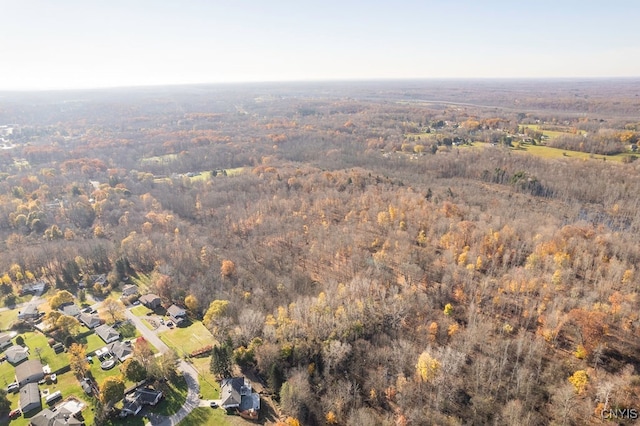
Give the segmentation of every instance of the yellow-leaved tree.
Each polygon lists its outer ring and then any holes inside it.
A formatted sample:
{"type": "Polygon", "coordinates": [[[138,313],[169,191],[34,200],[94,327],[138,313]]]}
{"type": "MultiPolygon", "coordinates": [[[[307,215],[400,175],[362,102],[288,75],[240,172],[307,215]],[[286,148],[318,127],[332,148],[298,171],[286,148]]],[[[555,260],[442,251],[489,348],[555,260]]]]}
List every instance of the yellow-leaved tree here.
{"type": "Polygon", "coordinates": [[[419,357],[418,361],[416,365],[416,373],[419,379],[423,382],[429,382],[433,381],[438,374],[440,370],[441,364],[436,358],[432,357],[428,351],[424,351],[419,357]]]}

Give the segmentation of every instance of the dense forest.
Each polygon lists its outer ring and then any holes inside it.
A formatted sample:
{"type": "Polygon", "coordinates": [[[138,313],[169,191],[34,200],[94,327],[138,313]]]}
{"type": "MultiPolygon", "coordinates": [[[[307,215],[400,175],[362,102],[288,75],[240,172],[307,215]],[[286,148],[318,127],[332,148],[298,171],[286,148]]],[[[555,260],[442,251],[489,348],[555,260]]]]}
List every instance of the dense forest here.
{"type": "Polygon", "coordinates": [[[77,294],[79,281],[92,274],[107,274],[108,286],[87,289],[99,296],[122,287],[130,275],[153,276],[151,289],[167,304],[186,306],[194,318],[203,319],[220,346],[227,348],[240,369],[257,373],[264,381],[281,414],[305,425],[542,424],[574,425],[599,424],[614,410],[640,409],[640,245],[640,162],[635,162],[640,126],[638,80],[584,81],[439,81],[197,86],[97,91],[0,94],[0,292],[6,306],[20,301],[22,287],[35,280],[47,280],[53,293],[63,288],[77,294]]]}

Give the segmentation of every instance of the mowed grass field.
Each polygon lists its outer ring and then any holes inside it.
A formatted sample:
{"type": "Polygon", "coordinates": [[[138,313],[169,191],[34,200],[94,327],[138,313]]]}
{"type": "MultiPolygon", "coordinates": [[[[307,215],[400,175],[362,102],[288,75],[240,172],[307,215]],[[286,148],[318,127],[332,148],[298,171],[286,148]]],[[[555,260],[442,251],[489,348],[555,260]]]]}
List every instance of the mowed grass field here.
{"type": "Polygon", "coordinates": [[[625,157],[633,156],[632,154],[624,153],[611,156],[593,154],[550,147],[542,145],[536,145],[521,143],[519,147],[515,148],[511,148],[511,151],[518,153],[524,153],[537,156],[543,158],[570,158],[586,160],[594,160],[607,161],[622,162],[625,157]]]}
{"type": "Polygon", "coordinates": [[[181,356],[191,353],[191,352],[206,346],[215,344],[215,340],[211,334],[201,322],[193,322],[187,327],[176,327],[160,333],[159,336],[167,345],[175,350],[181,356]]]}

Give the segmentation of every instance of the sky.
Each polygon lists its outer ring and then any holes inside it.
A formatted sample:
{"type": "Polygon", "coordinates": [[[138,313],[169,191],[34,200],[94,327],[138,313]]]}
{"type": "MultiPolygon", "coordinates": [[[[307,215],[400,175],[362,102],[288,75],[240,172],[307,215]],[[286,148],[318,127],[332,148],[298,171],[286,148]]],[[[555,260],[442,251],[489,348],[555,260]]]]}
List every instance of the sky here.
{"type": "Polygon", "coordinates": [[[289,0],[0,0],[0,90],[29,90],[74,89],[153,85],[272,81],[308,81],[437,78],[549,78],[640,77],[640,0],[579,1],[567,0],[396,0],[392,1],[330,0],[319,1],[289,0]]]}

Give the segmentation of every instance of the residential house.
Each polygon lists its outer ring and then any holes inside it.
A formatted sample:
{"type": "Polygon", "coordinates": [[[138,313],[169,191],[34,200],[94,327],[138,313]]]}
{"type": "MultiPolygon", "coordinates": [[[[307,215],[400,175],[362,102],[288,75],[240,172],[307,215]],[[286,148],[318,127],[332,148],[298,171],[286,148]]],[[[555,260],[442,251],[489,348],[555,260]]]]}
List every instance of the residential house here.
{"type": "Polygon", "coordinates": [[[107,324],[103,324],[95,328],[95,333],[106,343],[110,343],[116,341],[120,338],[120,333],[116,330],[107,324]]]}
{"type": "Polygon", "coordinates": [[[75,303],[71,303],[60,307],[59,310],[68,316],[75,317],[79,316],[81,312],[80,313],[80,309],[75,303]]]}
{"type": "Polygon", "coordinates": [[[85,312],[84,312],[79,315],[78,320],[84,325],[88,328],[91,329],[95,328],[101,325],[101,320],[97,314],[92,314],[85,312]]]}
{"type": "Polygon", "coordinates": [[[18,314],[18,319],[23,320],[28,320],[35,319],[39,317],[39,313],[38,308],[39,302],[32,302],[22,309],[18,314]]]}
{"type": "Polygon", "coordinates": [[[134,393],[126,395],[123,401],[123,409],[121,410],[120,417],[125,417],[129,415],[137,415],[141,410],[144,405],[148,405],[155,406],[160,401],[163,396],[162,392],[160,391],[149,388],[137,388],[134,393]]]}
{"type": "Polygon", "coordinates": [[[96,284],[97,284],[101,286],[105,286],[107,283],[107,278],[106,274],[102,274],[98,275],[94,275],[89,278],[93,281],[94,286],[96,284]]]}
{"type": "Polygon", "coordinates": [[[143,295],[139,299],[140,303],[142,303],[142,304],[150,309],[154,309],[158,308],[161,304],[161,300],[160,297],[152,293],[151,293],[143,295]]]}
{"type": "Polygon", "coordinates": [[[25,414],[34,410],[42,408],[41,398],[39,388],[37,383],[29,383],[21,389],[20,392],[19,407],[23,414],[25,414]]]}
{"type": "Polygon", "coordinates": [[[137,285],[128,284],[122,287],[122,297],[127,297],[134,296],[138,294],[139,294],[137,285]]]}
{"type": "Polygon", "coordinates": [[[6,350],[5,355],[8,362],[15,365],[28,358],[29,354],[29,348],[20,346],[13,346],[6,350]]]}
{"type": "Polygon", "coordinates": [[[123,342],[117,341],[112,343],[107,346],[110,353],[117,358],[120,362],[124,362],[126,359],[132,357],[133,349],[130,342],[123,342]]]}
{"type": "Polygon", "coordinates": [[[45,290],[47,285],[45,281],[40,280],[35,282],[24,284],[20,290],[20,295],[31,294],[37,295],[41,295],[45,290]]]}
{"type": "Polygon", "coordinates": [[[243,417],[253,419],[257,418],[258,411],[260,410],[260,396],[256,393],[252,392],[251,383],[245,377],[239,377],[235,378],[222,379],[220,392],[221,398],[221,407],[225,409],[237,409],[243,417]]]}
{"type": "Polygon", "coordinates": [[[30,419],[30,426],[77,426],[85,424],[76,417],[82,410],[85,406],[85,404],[72,397],[64,402],[52,408],[46,408],[30,419]]]}
{"type": "Polygon", "coordinates": [[[13,337],[11,333],[4,333],[0,334],[0,350],[2,350],[8,347],[13,345],[12,341],[12,337],[13,337]]]}
{"type": "Polygon", "coordinates": [[[44,370],[42,365],[39,360],[29,360],[15,367],[16,382],[22,387],[27,384],[32,383],[36,383],[44,378],[44,370]]]}
{"type": "Polygon", "coordinates": [[[185,321],[187,316],[186,311],[182,308],[181,308],[174,304],[172,304],[167,310],[167,314],[169,314],[172,319],[176,324],[180,324],[181,322],[185,321]]]}

